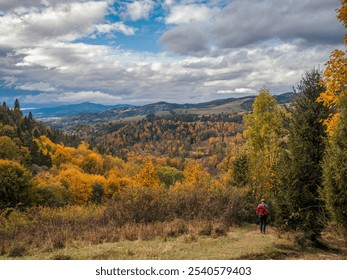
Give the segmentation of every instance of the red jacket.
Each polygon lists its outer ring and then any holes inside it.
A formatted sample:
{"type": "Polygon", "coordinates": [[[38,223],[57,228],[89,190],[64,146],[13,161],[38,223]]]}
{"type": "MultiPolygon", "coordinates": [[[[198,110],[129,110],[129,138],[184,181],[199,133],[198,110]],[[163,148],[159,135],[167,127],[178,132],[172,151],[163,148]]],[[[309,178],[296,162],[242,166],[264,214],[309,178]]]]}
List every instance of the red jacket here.
{"type": "Polygon", "coordinates": [[[260,216],[268,215],[269,214],[269,210],[267,205],[264,203],[262,203],[258,205],[256,209],[257,215],[260,216]]]}

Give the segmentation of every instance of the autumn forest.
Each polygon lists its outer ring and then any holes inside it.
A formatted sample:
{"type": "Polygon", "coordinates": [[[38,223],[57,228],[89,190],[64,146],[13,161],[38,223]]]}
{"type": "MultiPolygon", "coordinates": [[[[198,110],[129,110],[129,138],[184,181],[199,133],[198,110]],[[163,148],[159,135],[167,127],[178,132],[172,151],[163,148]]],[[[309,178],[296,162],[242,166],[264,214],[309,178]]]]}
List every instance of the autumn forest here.
{"type": "MultiPolygon", "coordinates": [[[[229,228],[256,223],[255,207],[263,197],[271,208],[271,225],[276,231],[300,233],[300,242],[314,246],[323,246],[322,233],[332,230],[347,243],[347,60],[345,51],[337,50],[331,54],[324,71],[309,68],[293,92],[293,101],[280,105],[266,86],[260,89],[249,113],[196,114],[148,115],[141,120],[98,123],[94,125],[81,125],[72,132],[56,130],[35,119],[31,113],[26,115],[21,110],[20,99],[10,106],[4,102],[0,107],[0,257],[29,257],[32,250],[56,250],[72,246],[82,246],[127,240],[150,240],[159,236],[165,239],[185,235],[194,240],[193,227],[197,235],[215,237],[228,235],[229,228]]],[[[347,27],[347,2],[343,0],[337,18],[347,27]]]]}

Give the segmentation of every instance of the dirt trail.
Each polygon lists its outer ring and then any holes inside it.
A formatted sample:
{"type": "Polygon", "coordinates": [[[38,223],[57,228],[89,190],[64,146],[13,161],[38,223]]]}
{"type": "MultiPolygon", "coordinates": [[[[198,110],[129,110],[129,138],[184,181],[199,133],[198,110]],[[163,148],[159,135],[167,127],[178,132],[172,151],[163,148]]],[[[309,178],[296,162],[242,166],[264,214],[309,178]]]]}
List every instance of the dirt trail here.
{"type": "Polygon", "coordinates": [[[272,249],[266,252],[242,255],[242,258],[247,259],[282,259],[293,260],[297,259],[302,260],[347,260],[347,247],[342,238],[334,234],[326,232],[322,234],[322,248],[317,248],[313,247],[308,244],[300,245],[300,241],[298,241],[302,235],[296,232],[284,233],[280,233],[276,228],[270,227],[267,229],[267,233],[264,235],[259,232],[259,229],[254,226],[242,232],[240,239],[248,239],[248,240],[256,238],[262,240],[272,240],[272,249]]]}

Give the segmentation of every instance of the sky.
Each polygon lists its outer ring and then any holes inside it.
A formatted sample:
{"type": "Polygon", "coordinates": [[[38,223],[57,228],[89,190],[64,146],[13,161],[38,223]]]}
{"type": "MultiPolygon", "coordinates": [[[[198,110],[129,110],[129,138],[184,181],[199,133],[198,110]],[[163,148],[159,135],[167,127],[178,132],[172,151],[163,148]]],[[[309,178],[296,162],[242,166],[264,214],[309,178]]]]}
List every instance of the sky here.
{"type": "Polygon", "coordinates": [[[323,70],[331,52],[337,48],[343,49],[342,42],[345,31],[342,25],[336,18],[336,10],[340,5],[340,0],[196,0],[142,0],[138,1],[98,0],[0,0],[0,101],[6,101],[9,105],[17,97],[23,106],[47,107],[84,102],[92,102],[102,104],[131,104],[138,105],[163,101],[179,103],[195,103],[217,99],[253,95],[265,86],[274,94],[288,92],[298,85],[304,73],[316,67],[323,70]]]}

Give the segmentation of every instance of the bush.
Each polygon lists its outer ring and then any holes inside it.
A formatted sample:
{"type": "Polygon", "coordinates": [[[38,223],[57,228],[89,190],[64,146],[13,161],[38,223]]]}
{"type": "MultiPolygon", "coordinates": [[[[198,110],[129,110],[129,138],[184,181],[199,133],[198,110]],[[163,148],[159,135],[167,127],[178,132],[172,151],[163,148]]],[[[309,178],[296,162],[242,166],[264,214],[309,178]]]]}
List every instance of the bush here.
{"type": "Polygon", "coordinates": [[[147,223],[154,222],[171,221],[175,219],[182,219],[187,221],[198,220],[214,221],[218,220],[226,225],[239,224],[243,222],[254,222],[254,208],[255,202],[247,188],[234,188],[223,186],[217,186],[201,185],[197,187],[186,186],[180,183],[169,189],[162,187],[154,187],[128,186],[121,191],[110,200],[106,207],[106,213],[107,219],[114,220],[118,225],[123,225],[127,223],[147,223]]]}
{"type": "Polygon", "coordinates": [[[108,203],[107,208],[106,215],[121,225],[131,222],[138,223],[142,222],[146,223],[167,220],[168,216],[169,216],[167,204],[167,196],[164,188],[157,187],[127,186],[108,203]]]}
{"type": "Polygon", "coordinates": [[[10,251],[8,256],[11,257],[22,257],[26,255],[27,253],[27,251],[25,247],[19,244],[18,244],[14,246],[10,251]]]}
{"type": "Polygon", "coordinates": [[[34,205],[38,205],[52,207],[60,207],[65,206],[70,203],[72,199],[72,195],[70,191],[65,188],[61,186],[57,185],[49,185],[45,186],[38,186],[32,189],[32,191],[30,194],[32,202],[34,205]]]}
{"type": "Polygon", "coordinates": [[[23,166],[16,162],[8,160],[0,160],[0,209],[6,207],[10,207],[15,206],[20,203],[24,204],[28,204],[27,193],[28,189],[32,186],[32,179],[30,174],[23,166]]]}

